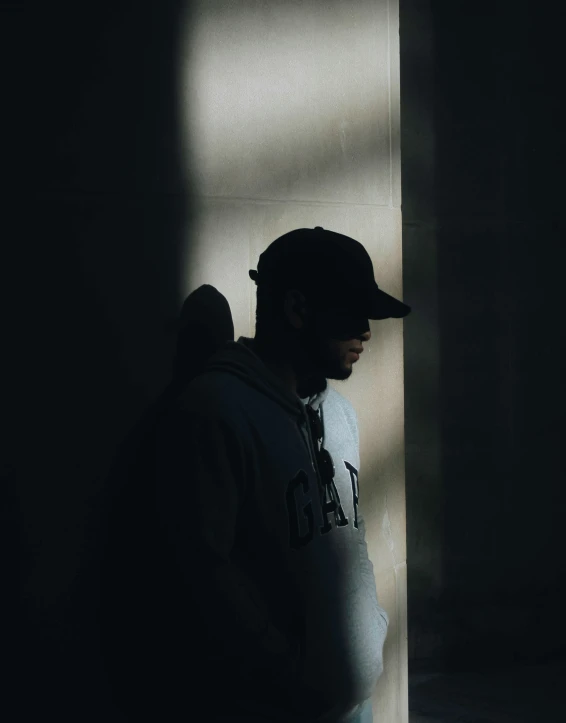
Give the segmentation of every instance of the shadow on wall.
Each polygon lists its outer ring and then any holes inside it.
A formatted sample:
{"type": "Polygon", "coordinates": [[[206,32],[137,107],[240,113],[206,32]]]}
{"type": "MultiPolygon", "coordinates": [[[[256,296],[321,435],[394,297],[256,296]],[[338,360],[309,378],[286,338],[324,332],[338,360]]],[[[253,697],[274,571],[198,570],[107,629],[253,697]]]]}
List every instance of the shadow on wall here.
{"type": "Polygon", "coordinates": [[[38,111],[35,132],[39,150],[22,202],[33,227],[25,243],[9,248],[11,276],[8,290],[12,317],[5,328],[5,348],[10,350],[2,397],[6,434],[2,478],[11,500],[10,521],[19,518],[19,530],[10,533],[9,547],[19,558],[14,570],[14,609],[22,612],[10,641],[11,667],[19,709],[37,706],[60,720],[111,720],[93,624],[97,591],[92,572],[99,545],[101,481],[120,440],[170,377],[173,350],[163,332],[164,320],[178,312],[181,247],[190,241],[191,209],[186,200],[191,185],[181,166],[181,132],[177,105],[178,47],[182,2],[139,3],[113,2],[51,6],[33,17],[34,87],[27,88],[38,111]]]}
{"type": "Polygon", "coordinates": [[[563,468],[563,366],[564,324],[557,324],[552,311],[561,308],[563,283],[556,273],[558,249],[563,249],[559,203],[551,203],[563,186],[563,164],[545,148],[562,148],[562,126],[558,120],[556,87],[560,80],[558,46],[548,37],[549,17],[538,20],[525,2],[499,4],[487,24],[480,10],[466,15],[466,30],[456,36],[451,29],[461,21],[461,12],[449,2],[435,6],[437,91],[435,98],[438,178],[435,191],[439,228],[439,320],[441,332],[441,403],[445,499],[444,558],[447,658],[452,668],[552,658],[566,651],[566,627],[563,616],[566,588],[562,550],[563,468]],[[544,621],[552,620],[552,631],[546,630],[544,621]],[[466,127],[466,133],[453,133],[456,127],[466,127]]]}
{"type": "Polygon", "coordinates": [[[566,578],[563,558],[564,460],[564,386],[563,263],[557,263],[563,247],[563,133],[558,107],[561,81],[559,26],[548,12],[538,20],[527,2],[498,2],[488,20],[479,8],[462,9],[450,0],[424,3],[410,1],[401,4],[402,91],[407,99],[416,89],[421,97],[403,106],[403,205],[405,290],[410,304],[429,310],[429,335],[411,326],[412,316],[405,325],[406,360],[413,366],[406,385],[408,441],[412,443],[407,470],[407,521],[409,577],[410,693],[411,720],[558,721],[564,717],[561,683],[566,662],[566,578]],[[419,387],[437,376],[441,393],[419,398],[419,387]],[[427,164],[434,170],[434,184],[426,183],[427,164]],[[420,150],[415,159],[405,151],[413,144],[420,150]],[[427,352],[437,339],[437,358],[427,352]]]}
{"type": "Polygon", "coordinates": [[[480,8],[463,14],[457,3],[447,2],[404,4],[405,26],[414,25],[405,42],[402,84],[406,95],[418,84],[421,95],[403,108],[404,138],[420,148],[414,159],[403,152],[405,270],[415,274],[404,287],[415,307],[430,309],[429,337],[405,323],[406,358],[411,367],[406,384],[409,461],[407,482],[410,634],[413,652],[425,658],[443,657],[452,670],[564,655],[566,628],[561,610],[566,606],[566,581],[562,556],[563,462],[563,362],[564,328],[554,312],[562,308],[563,265],[555,262],[563,243],[558,193],[562,194],[562,168],[557,155],[563,144],[557,102],[559,43],[550,42],[548,17],[538,23],[525,2],[498,4],[487,23],[480,8]],[[428,379],[434,381],[434,395],[419,390],[428,379]],[[434,169],[434,185],[426,182],[426,162],[434,169]],[[431,339],[438,348],[426,357],[431,339]]]}
{"type": "Polygon", "coordinates": [[[180,577],[155,505],[158,493],[155,483],[155,441],[157,428],[164,416],[171,412],[186,385],[204,369],[208,358],[228,341],[234,341],[234,327],[230,308],[226,298],[210,285],[203,285],[186,298],[177,325],[178,339],[174,378],[121,445],[109,475],[104,494],[104,548],[100,569],[100,603],[98,616],[103,666],[112,691],[112,701],[128,720],[155,720],[172,715],[178,704],[178,690],[190,696],[186,680],[173,683],[177,676],[186,676],[186,665],[179,664],[182,657],[190,658],[196,633],[195,622],[198,613],[189,614],[189,605],[181,585],[176,586],[180,577]],[[193,628],[188,643],[181,644],[184,620],[193,628]]]}

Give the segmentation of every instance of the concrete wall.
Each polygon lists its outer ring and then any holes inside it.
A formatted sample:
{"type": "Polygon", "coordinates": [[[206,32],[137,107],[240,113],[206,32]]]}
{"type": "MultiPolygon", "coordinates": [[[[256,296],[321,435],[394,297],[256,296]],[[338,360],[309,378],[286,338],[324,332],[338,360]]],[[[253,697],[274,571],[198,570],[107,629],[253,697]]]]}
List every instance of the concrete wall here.
{"type": "Polygon", "coordinates": [[[122,440],[169,379],[174,341],[163,329],[167,318],[178,312],[180,251],[191,217],[186,168],[181,162],[177,96],[179,2],[138,3],[111,0],[93,5],[81,3],[38,6],[19,16],[16,6],[3,14],[13,46],[14,97],[5,99],[19,121],[9,142],[9,194],[2,219],[1,263],[4,296],[3,361],[1,418],[3,439],[1,455],[3,560],[8,560],[2,582],[7,625],[2,654],[8,669],[4,684],[6,717],[16,720],[33,720],[47,715],[62,721],[120,721],[111,705],[99,654],[95,612],[98,592],[95,560],[99,554],[105,473],[122,440]],[[25,47],[26,75],[18,61],[25,47]]]}
{"type": "Polygon", "coordinates": [[[438,311],[438,233],[435,198],[437,136],[435,132],[434,79],[434,28],[430,3],[408,0],[402,4],[400,17],[401,69],[403,212],[403,283],[408,303],[412,303],[416,311],[405,320],[405,408],[408,573],[408,633],[410,661],[440,655],[442,644],[441,619],[437,610],[444,583],[444,492],[441,473],[442,447],[439,397],[440,391],[440,341],[438,311]]]}
{"type": "MultiPolygon", "coordinates": [[[[206,282],[216,285],[227,297],[233,310],[236,335],[254,336],[256,290],[247,273],[270,242],[292,228],[319,225],[360,239],[372,257],[378,283],[389,292],[402,298],[401,211],[399,128],[399,61],[398,8],[395,0],[314,1],[257,3],[204,0],[193,4],[191,21],[186,27],[183,110],[187,165],[192,171],[197,192],[193,200],[195,214],[190,247],[183,266],[182,294],[206,282]]],[[[385,672],[373,697],[376,721],[407,721],[406,594],[404,464],[403,363],[402,321],[372,322],[372,338],[349,383],[336,387],[353,403],[359,418],[362,456],[361,505],[367,520],[369,551],[375,567],[378,593],[391,621],[385,652],[385,672]]]]}
{"type": "Polygon", "coordinates": [[[405,321],[405,371],[407,458],[408,597],[410,656],[413,664],[472,668],[563,654],[566,647],[564,610],[566,591],[561,536],[564,497],[562,439],[564,325],[552,313],[562,307],[560,274],[563,243],[563,133],[558,111],[561,57],[552,14],[537,17],[527,2],[501,2],[486,16],[483,7],[462,7],[448,0],[406,0],[401,7],[401,52],[404,274],[405,299],[419,311],[405,321]]]}

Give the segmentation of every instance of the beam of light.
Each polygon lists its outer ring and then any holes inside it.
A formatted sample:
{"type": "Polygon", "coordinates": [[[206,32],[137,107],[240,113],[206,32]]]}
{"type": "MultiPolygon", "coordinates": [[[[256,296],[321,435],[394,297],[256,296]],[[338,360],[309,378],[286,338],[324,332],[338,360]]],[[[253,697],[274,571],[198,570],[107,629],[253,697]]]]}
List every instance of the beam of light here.
{"type": "MultiPolygon", "coordinates": [[[[401,216],[398,197],[398,117],[394,107],[399,79],[391,76],[391,48],[398,52],[397,8],[394,0],[271,2],[212,0],[194,0],[186,28],[180,96],[182,122],[185,133],[185,160],[194,181],[195,222],[183,264],[181,287],[187,294],[203,283],[215,284],[226,296],[232,308],[236,334],[254,335],[255,289],[246,272],[255,266],[259,254],[274,238],[294,227],[320,225],[359,238],[372,257],[379,284],[387,291],[401,298],[401,216]]],[[[406,647],[406,602],[402,321],[372,322],[373,339],[347,386],[335,385],[359,413],[362,464],[361,481],[370,555],[374,559],[380,599],[392,617],[392,631],[385,648],[390,665],[379,687],[383,720],[405,720],[404,651],[406,647]]]]}
{"type": "Polygon", "coordinates": [[[226,3],[194,2],[190,27],[187,32],[182,99],[189,162],[193,164],[198,195],[258,199],[305,200],[388,205],[390,200],[389,168],[390,156],[388,86],[386,72],[388,60],[387,4],[366,1],[349,3],[332,2],[270,3],[260,11],[255,2],[226,3]]]}

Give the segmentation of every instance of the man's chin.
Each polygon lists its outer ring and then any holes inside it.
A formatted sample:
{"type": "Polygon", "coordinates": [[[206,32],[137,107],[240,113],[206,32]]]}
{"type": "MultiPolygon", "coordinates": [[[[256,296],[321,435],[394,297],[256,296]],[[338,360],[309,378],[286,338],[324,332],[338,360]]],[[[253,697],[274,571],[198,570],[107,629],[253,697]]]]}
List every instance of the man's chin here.
{"type": "Polygon", "coordinates": [[[339,381],[345,381],[351,376],[352,372],[352,367],[345,367],[341,367],[327,370],[326,378],[339,381]]]}

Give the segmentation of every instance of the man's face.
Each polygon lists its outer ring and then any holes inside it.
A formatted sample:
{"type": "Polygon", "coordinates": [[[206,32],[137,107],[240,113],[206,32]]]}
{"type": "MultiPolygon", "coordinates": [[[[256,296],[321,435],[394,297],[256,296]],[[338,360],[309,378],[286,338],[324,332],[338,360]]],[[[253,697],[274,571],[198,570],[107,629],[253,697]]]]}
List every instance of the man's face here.
{"type": "Polygon", "coordinates": [[[353,350],[363,350],[363,344],[372,338],[368,319],[352,311],[336,308],[337,309],[313,310],[308,312],[308,323],[299,330],[299,348],[304,361],[304,372],[329,379],[345,381],[351,376],[353,367],[359,357],[353,350]]]}

